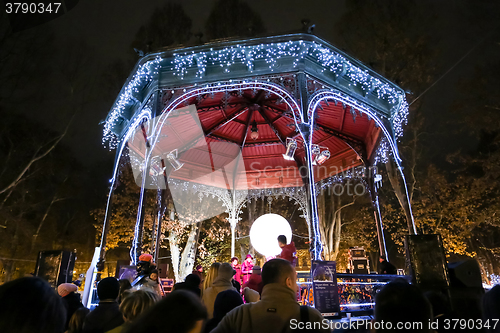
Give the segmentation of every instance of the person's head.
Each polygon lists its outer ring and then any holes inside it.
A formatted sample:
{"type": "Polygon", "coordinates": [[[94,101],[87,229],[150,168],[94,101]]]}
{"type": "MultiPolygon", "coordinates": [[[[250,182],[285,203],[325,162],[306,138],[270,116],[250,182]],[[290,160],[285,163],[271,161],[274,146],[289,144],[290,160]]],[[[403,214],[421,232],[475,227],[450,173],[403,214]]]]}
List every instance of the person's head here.
{"type": "Polygon", "coordinates": [[[66,310],[61,298],[48,283],[37,277],[24,277],[5,283],[0,286],[0,332],[33,333],[51,332],[60,333],[64,331],[66,323],[66,310]]]}
{"type": "MultiPolygon", "coordinates": [[[[426,325],[432,318],[432,311],[431,306],[420,290],[416,286],[409,284],[403,279],[397,279],[385,285],[375,298],[375,321],[387,323],[391,322],[394,330],[399,321],[405,325],[411,325],[411,323],[419,322],[423,322],[423,330],[417,330],[420,332],[430,332],[430,328],[426,325]]],[[[410,329],[405,329],[405,332],[414,332],[410,329]]],[[[376,330],[378,332],[383,330],[376,330]]]]}
{"type": "Polygon", "coordinates": [[[434,291],[428,291],[424,293],[424,295],[431,305],[433,317],[435,318],[450,313],[451,310],[449,302],[447,298],[442,292],[434,291]]]}
{"type": "Polygon", "coordinates": [[[121,302],[130,291],[130,290],[132,287],[131,282],[127,279],[121,279],[118,281],[120,286],[119,291],[119,302],[121,302]]]}
{"type": "Polygon", "coordinates": [[[68,328],[68,332],[71,333],[79,333],[83,332],[83,325],[85,318],[90,311],[89,309],[85,307],[81,307],[74,312],[69,322],[68,328]]]}
{"type": "Polygon", "coordinates": [[[139,255],[139,261],[147,262],[152,263],[153,256],[150,254],[146,253],[139,255]]]}
{"type": "Polygon", "coordinates": [[[197,265],[196,268],[197,271],[201,273],[203,272],[203,266],[201,265],[197,265]]]}
{"type": "Polygon", "coordinates": [[[69,283],[63,283],[59,285],[57,289],[58,294],[62,297],[64,297],[68,295],[73,292],[75,292],[79,289],[78,288],[75,284],[69,283]]]}
{"type": "Polygon", "coordinates": [[[149,276],[151,280],[156,281],[158,281],[158,270],[155,269],[151,271],[149,276]]]}
{"type": "Polygon", "coordinates": [[[203,283],[203,289],[206,289],[210,287],[215,279],[218,275],[220,265],[221,264],[217,262],[212,264],[208,271],[205,279],[203,283]]]}
{"type": "Polygon", "coordinates": [[[188,274],[185,279],[185,283],[191,286],[198,287],[201,282],[201,281],[200,277],[196,274],[188,274]]]}
{"type": "Polygon", "coordinates": [[[120,289],[120,285],[117,279],[113,277],[108,277],[103,279],[98,283],[97,288],[97,294],[99,298],[100,301],[109,300],[117,300],[119,293],[120,289]]]}
{"type": "Polygon", "coordinates": [[[232,266],[228,263],[222,263],[219,268],[218,276],[217,279],[223,279],[229,281],[230,281],[235,273],[235,271],[232,266]]]}
{"type": "Polygon", "coordinates": [[[261,275],[261,270],[260,266],[256,265],[254,266],[253,266],[252,270],[252,274],[259,275],[261,275]]]}
{"type": "Polygon", "coordinates": [[[250,262],[254,259],[253,258],[251,254],[247,254],[246,257],[246,259],[244,259],[248,262],[250,262]]]}
{"type": "Polygon", "coordinates": [[[233,290],[226,290],[218,293],[215,300],[214,304],[214,308],[213,317],[218,319],[222,319],[225,315],[233,309],[243,304],[243,300],[241,296],[237,291],[233,290]]]}
{"type": "Polygon", "coordinates": [[[204,322],[207,317],[206,309],[197,296],[190,292],[182,290],[176,290],[167,295],[164,299],[157,303],[150,309],[132,323],[125,329],[124,333],[139,333],[162,332],[191,333],[200,333],[203,327],[204,322]]]}
{"type": "Polygon", "coordinates": [[[231,263],[234,267],[235,266],[238,264],[239,259],[236,257],[232,257],[231,259],[231,263]]]}
{"type": "Polygon", "coordinates": [[[271,283],[278,283],[282,285],[287,287],[295,292],[297,291],[296,272],[294,268],[289,261],[282,259],[276,258],[278,259],[272,259],[267,262],[263,265],[262,272],[262,281],[264,286],[271,283]]]}
{"type": "Polygon", "coordinates": [[[245,298],[245,301],[248,303],[256,302],[260,300],[260,294],[256,291],[248,287],[245,287],[243,291],[243,294],[245,298]]]}
{"type": "Polygon", "coordinates": [[[138,316],[146,310],[150,308],[161,299],[156,293],[148,290],[138,290],[131,293],[125,297],[120,305],[120,310],[122,314],[125,321],[130,322],[134,321],[138,316]]]}
{"type": "Polygon", "coordinates": [[[278,239],[278,243],[281,249],[283,247],[287,244],[287,239],[285,235],[279,235],[277,239],[278,239]]]}

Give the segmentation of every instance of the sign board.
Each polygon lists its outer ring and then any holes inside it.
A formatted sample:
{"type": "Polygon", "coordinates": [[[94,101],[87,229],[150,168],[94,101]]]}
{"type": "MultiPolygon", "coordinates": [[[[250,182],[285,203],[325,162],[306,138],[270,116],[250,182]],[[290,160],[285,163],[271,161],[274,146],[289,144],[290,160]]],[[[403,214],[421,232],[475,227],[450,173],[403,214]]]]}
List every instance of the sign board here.
{"type": "Polygon", "coordinates": [[[174,279],[172,279],[160,278],[160,284],[164,292],[171,292],[172,289],[174,284],[174,279]]]}
{"type": "Polygon", "coordinates": [[[313,261],[311,267],[311,276],[313,280],[313,286],[314,304],[316,309],[321,312],[323,316],[338,316],[340,312],[340,308],[337,283],[336,268],[336,261],[313,261]]]}

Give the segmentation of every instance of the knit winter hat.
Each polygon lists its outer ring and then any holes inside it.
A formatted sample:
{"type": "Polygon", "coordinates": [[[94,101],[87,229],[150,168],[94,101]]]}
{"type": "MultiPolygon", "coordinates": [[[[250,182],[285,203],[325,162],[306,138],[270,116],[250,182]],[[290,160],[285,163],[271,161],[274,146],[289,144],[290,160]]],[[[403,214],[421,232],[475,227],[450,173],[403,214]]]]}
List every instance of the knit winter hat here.
{"type": "Polygon", "coordinates": [[[230,281],[236,272],[233,268],[229,263],[222,263],[219,267],[219,271],[216,280],[226,280],[230,281]]]}
{"type": "Polygon", "coordinates": [[[251,254],[247,254],[246,257],[247,258],[252,258],[253,259],[252,255],[251,254]]]}
{"type": "Polygon", "coordinates": [[[200,282],[201,284],[201,280],[199,276],[200,275],[194,274],[188,274],[185,279],[185,283],[188,284],[192,286],[199,286],[200,282]]]}
{"type": "Polygon", "coordinates": [[[243,291],[244,296],[247,303],[256,302],[260,300],[260,296],[258,292],[248,287],[245,287],[243,291]]]}
{"type": "Polygon", "coordinates": [[[102,300],[117,299],[119,294],[120,285],[117,279],[113,277],[107,277],[100,281],[97,286],[97,293],[100,300],[102,300]]]}
{"type": "Polygon", "coordinates": [[[252,272],[254,274],[259,274],[259,275],[261,274],[261,270],[260,266],[256,265],[254,267],[253,265],[252,272]]]}
{"type": "Polygon", "coordinates": [[[222,291],[217,294],[214,304],[214,310],[213,314],[214,318],[221,319],[229,312],[236,307],[242,305],[243,301],[241,295],[235,290],[230,289],[228,290],[222,291]]]}
{"type": "Polygon", "coordinates": [[[78,289],[79,288],[75,285],[71,283],[63,283],[58,286],[58,293],[61,297],[65,297],[66,296],[72,292],[76,292],[78,289]]]}
{"type": "Polygon", "coordinates": [[[150,262],[153,258],[154,257],[150,254],[145,253],[145,254],[140,255],[139,257],[139,261],[141,261],[150,262]]]}

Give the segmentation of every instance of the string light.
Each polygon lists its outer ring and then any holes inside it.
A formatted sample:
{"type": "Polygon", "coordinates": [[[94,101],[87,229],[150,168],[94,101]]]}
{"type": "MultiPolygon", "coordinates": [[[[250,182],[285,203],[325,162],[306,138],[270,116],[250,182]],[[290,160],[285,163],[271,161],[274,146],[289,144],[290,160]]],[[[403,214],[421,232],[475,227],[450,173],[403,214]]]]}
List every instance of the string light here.
{"type": "Polygon", "coordinates": [[[376,153],[374,161],[374,165],[376,165],[379,163],[386,163],[389,161],[390,151],[388,143],[386,138],[382,138],[376,151],[376,153]]]}
{"type": "Polygon", "coordinates": [[[138,94],[143,87],[148,83],[152,81],[154,77],[158,74],[162,58],[158,56],[153,60],[147,62],[139,67],[134,75],[127,85],[123,89],[122,93],[118,97],[113,108],[109,114],[104,125],[102,141],[105,145],[107,141],[109,149],[116,149],[118,142],[116,135],[113,132],[113,127],[117,124],[125,109],[131,102],[135,102],[137,100],[134,96],[134,94],[138,94]]]}
{"type": "Polygon", "coordinates": [[[245,68],[252,74],[258,67],[261,71],[263,65],[271,72],[279,68],[282,62],[292,60],[292,65],[294,69],[306,58],[313,61],[321,66],[321,72],[327,71],[333,73],[337,79],[341,77],[348,81],[350,85],[360,88],[365,96],[371,94],[388,103],[392,109],[391,120],[396,139],[402,136],[403,126],[407,123],[408,105],[403,92],[391,83],[382,81],[374,73],[355,64],[334,49],[313,41],[298,40],[278,43],[265,43],[254,45],[233,45],[218,49],[211,48],[206,51],[195,51],[174,53],[173,58],[163,59],[159,56],[152,60],[145,63],[139,67],[133,77],[123,90],[106,120],[103,133],[103,143],[114,149],[117,144],[117,138],[113,130],[123,114],[124,110],[137,100],[134,96],[158,75],[159,69],[163,68],[177,78],[183,80],[188,73],[193,73],[196,79],[203,78],[207,72],[207,67],[221,68],[223,73],[229,73],[233,70],[245,68]]]}
{"type": "Polygon", "coordinates": [[[240,66],[245,66],[250,72],[254,72],[255,64],[262,60],[271,72],[278,67],[280,58],[293,58],[293,68],[297,67],[301,60],[307,57],[321,65],[321,72],[330,71],[336,75],[348,78],[353,86],[358,86],[366,93],[374,92],[379,99],[387,100],[390,104],[395,105],[400,102],[402,93],[388,82],[383,82],[368,71],[354,64],[338,52],[315,42],[301,40],[276,43],[272,43],[253,45],[241,45],[231,46],[216,50],[193,52],[175,53],[173,61],[173,75],[183,79],[190,69],[196,69],[195,77],[200,78],[204,76],[208,65],[222,67],[225,73],[230,73],[232,68],[236,69],[240,66]]]}

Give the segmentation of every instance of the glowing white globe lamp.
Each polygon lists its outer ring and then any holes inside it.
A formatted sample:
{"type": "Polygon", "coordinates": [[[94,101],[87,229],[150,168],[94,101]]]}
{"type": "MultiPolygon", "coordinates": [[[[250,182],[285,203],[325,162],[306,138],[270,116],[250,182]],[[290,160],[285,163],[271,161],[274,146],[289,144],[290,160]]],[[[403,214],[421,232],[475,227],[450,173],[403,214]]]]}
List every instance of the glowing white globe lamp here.
{"type": "Polygon", "coordinates": [[[285,235],[289,244],[292,238],[292,232],[289,222],[283,217],[276,214],[265,214],[255,220],[250,229],[250,241],[255,250],[266,257],[275,256],[281,253],[281,248],[279,247],[277,239],[279,235],[285,235]]]}

